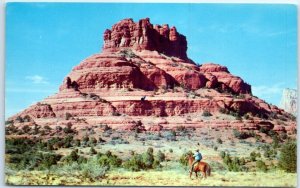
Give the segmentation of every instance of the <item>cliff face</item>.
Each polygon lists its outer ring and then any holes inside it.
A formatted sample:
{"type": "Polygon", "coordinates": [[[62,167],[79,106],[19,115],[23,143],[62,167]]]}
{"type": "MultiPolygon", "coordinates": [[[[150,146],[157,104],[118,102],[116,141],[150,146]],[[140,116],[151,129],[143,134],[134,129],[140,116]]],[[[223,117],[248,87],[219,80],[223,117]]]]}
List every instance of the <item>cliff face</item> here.
{"type": "Polygon", "coordinates": [[[231,74],[227,68],[221,65],[210,63],[199,65],[188,59],[186,54],[187,46],[186,38],[173,27],[169,28],[168,24],[153,26],[148,18],[135,22],[131,19],[126,19],[119,22],[110,29],[104,32],[104,44],[102,52],[91,56],[84,60],[67,75],[60,87],[59,93],[49,97],[10,118],[17,125],[23,125],[15,120],[29,116],[35,124],[52,126],[63,125],[69,122],[77,126],[91,126],[97,124],[107,124],[112,127],[123,129],[132,125],[136,121],[140,119],[148,130],[157,130],[152,126],[168,129],[178,126],[201,127],[230,127],[242,130],[256,130],[263,126],[276,131],[293,131],[296,127],[296,122],[290,118],[287,113],[273,105],[269,105],[262,100],[251,95],[251,86],[243,81],[240,77],[231,74]],[[283,118],[287,120],[284,125],[279,124],[278,118],[283,118]],[[210,118],[203,119],[204,112],[209,112],[210,118]],[[67,115],[72,118],[64,119],[67,115]]]}
{"type": "Polygon", "coordinates": [[[187,59],[186,49],[187,51],[187,44],[186,37],[178,33],[175,26],[170,28],[168,24],[161,25],[157,25],[153,26],[150,22],[149,18],[139,20],[136,24],[132,19],[125,19],[113,25],[111,30],[107,29],[104,33],[104,42],[103,51],[116,51],[128,48],[136,50],[155,50],[166,55],[171,56],[178,57],[183,59],[187,59]]]}
{"type": "Polygon", "coordinates": [[[285,111],[294,115],[297,115],[297,90],[293,89],[289,89],[287,88],[283,90],[282,97],[280,103],[280,107],[284,109],[285,111]]]}

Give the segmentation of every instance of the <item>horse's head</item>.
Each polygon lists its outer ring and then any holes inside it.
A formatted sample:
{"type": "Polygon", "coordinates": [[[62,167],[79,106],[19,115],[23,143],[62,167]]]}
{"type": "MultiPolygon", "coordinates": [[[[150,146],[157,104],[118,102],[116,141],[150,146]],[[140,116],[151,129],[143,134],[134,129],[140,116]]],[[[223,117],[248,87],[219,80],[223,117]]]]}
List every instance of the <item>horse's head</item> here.
{"type": "Polygon", "coordinates": [[[194,159],[192,154],[190,153],[187,154],[185,159],[188,160],[193,160],[194,159]]]}

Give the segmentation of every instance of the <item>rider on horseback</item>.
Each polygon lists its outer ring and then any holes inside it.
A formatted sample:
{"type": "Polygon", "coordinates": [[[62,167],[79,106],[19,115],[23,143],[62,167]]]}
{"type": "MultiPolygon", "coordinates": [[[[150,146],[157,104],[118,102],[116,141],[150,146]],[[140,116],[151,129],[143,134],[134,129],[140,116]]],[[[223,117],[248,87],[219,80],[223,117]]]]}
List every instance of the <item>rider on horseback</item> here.
{"type": "Polygon", "coordinates": [[[201,152],[200,154],[199,149],[197,149],[193,156],[194,156],[195,160],[192,165],[191,170],[191,172],[193,172],[194,166],[195,164],[201,161],[202,157],[201,152]]]}

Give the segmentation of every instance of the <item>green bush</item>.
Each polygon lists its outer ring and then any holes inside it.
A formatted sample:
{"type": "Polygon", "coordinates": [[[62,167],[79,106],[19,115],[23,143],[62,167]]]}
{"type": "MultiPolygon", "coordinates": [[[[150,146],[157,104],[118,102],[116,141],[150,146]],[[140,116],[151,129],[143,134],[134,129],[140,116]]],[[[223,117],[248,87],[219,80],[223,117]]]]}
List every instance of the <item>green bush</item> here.
{"type": "Polygon", "coordinates": [[[68,120],[72,118],[72,115],[71,114],[67,112],[65,115],[65,120],[68,120]]]}
{"type": "Polygon", "coordinates": [[[94,155],[98,153],[97,152],[94,148],[95,147],[91,147],[90,149],[90,153],[89,151],[90,155],[94,155]]]}
{"type": "MultiPolygon", "coordinates": [[[[242,171],[246,171],[248,170],[247,167],[243,166],[245,165],[245,161],[242,157],[241,159],[237,157],[232,158],[229,154],[225,152],[225,156],[223,158],[223,162],[227,167],[228,170],[231,171],[237,172],[242,171]]],[[[221,155],[223,156],[224,154],[222,153],[221,155]]]]}
{"type": "Polygon", "coordinates": [[[64,162],[68,163],[77,162],[80,156],[78,154],[78,149],[74,150],[72,150],[70,154],[64,157],[64,162]]]}
{"type": "MultiPolygon", "coordinates": [[[[160,168],[161,166],[159,159],[155,159],[153,153],[153,148],[149,147],[151,148],[148,148],[147,152],[146,152],[142,154],[133,154],[131,158],[123,163],[124,168],[128,169],[132,171],[137,171],[151,169],[160,168]]],[[[160,157],[163,157],[161,154],[160,157]]]]}
{"type": "Polygon", "coordinates": [[[217,141],[217,143],[222,144],[223,142],[221,138],[218,138],[217,141]]]}
{"type": "Polygon", "coordinates": [[[265,163],[261,160],[257,160],[259,161],[256,161],[256,168],[261,171],[266,172],[267,172],[267,167],[265,163]]]}
{"type": "Polygon", "coordinates": [[[72,123],[68,122],[65,128],[63,128],[64,133],[69,134],[70,133],[74,133],[74,130],[72,128],[72,123]]]}
{"type": "Polygon", "coordinates": [[[297,168],[297,147],[296,142],[290,141],[286,143],[282,146],[282,148],[280,154],[279,163],[279,167],[287,172],[290,172],[295,173],[297,168]]]}
{"type": "Polygon", "coordinates": [[[130,159],[124,162],[124,165],[123,163],[124,168],[128,169],[132,171],[139,171],[143,169],[145,169],[145,163],[144,165],[142,155],[136,154],[134,154],[130,159]]]}
{"type": "Polygon", "coordinates": [[[99,153],[97,154],[97,158],[98,164],[102,167],[106,166],[108,169],[112,167],[120,167],[122,163],[122,160],[115,155],[114,155],[109,151],[108,150],[105,154],[99,153]]]}
{"type": "Polygon", "coordinates": [[[94,181],[97,180],[104,178],[105,175],[108,169],[108,167],[102,167],[97,164],[97,160],[93,158],[91,159],[90,159],[85,163],[81,165],[80,164],[81,172],[80,174],[82,174],[84,178],[89,178],[89,179],[94,181]]]}
{"type": "Polygon", "coordinates": [[[182,155],[181,156],[179,160],[180,164],[184,166],[187,166],[188,165],[188,161],[187,157],[190,155],[193,155],[192,151],[187,151],[189,152],[185,153],[182,155]]]}
{"type": "Polygon", "coordinates": [[[223,160],[225,158],[226,154],[226,152],[222,151],[220,152],[220,156],[223,160]]]}
{"type": "Polygon", "coordinates": [[[72,147],[73,137],[72,135],[67,135],[69,136],[64,137],[62,141],[63,147],[66,148],[72,147]]]}
{"type": "Polygon", "coordinates": [[[256,152],[252,151],[250,154],[250,160],[252,161],[256,161],[256,157],[258,157],[256,152]]]}
{"type": "Polygon", "coordinates": [[[156,160],[160,162],[166,161],[165,160],[166,157],[164,153],[159,150],[156,156],[156,160]]]}
{"type": "Polygon", "coordinates": [[[31,129],[32,128],[27,125],[26,125],[22,127],[23,132],[25,133],[29,133],[29,132],[31,129]]]}
{"type": "Polygon", "coordinates": [[[202,116],[206,117],[211,116],[213,115],[208,111],[206,109],[204,112],[203,110],[202,116]]]}
{"type": "Polygon", "coordinates": [[[255,135],[256,134],[252,131],[253,132],[241,132],[236,129],[234,129],[233,132],[234,137],[238,138],[239,139],[246,139],[250,137],[254,137],[255,135]]]}

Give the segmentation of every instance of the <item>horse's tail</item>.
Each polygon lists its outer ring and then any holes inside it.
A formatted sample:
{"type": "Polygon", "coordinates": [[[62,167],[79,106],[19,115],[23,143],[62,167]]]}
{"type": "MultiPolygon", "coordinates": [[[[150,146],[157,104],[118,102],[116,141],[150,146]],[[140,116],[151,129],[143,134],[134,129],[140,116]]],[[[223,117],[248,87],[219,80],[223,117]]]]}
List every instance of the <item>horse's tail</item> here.
{"type": "Polygon", "coordinates": [[[207,167],[206,172],[209,177],[211,174],[211,169],[210,165],[207,164],[207,167]]]}

